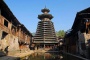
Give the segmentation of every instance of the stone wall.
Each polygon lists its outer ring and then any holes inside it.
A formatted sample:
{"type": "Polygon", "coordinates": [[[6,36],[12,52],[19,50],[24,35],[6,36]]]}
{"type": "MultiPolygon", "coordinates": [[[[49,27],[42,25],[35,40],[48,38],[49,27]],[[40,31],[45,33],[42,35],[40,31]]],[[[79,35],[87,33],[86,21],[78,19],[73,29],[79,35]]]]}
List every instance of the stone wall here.
{"type": "Polygon", "coordinates": [[[90,38],[90,34],[88,34],[84,33],[85,39],[85,43],[87,43],[90,38]]]}
{"type": "Polygon", "coordinates": [[[0,50],[2,49],[2,45],[1,42],[2,44],[1,40],[2,34],[2,30],[0,28],[0,50]]]}
{"type": "Polygon", "coordinates": [[[82,33],[81,33],[77,36],[79,36],[79,46],[80,54],[84,54],[87,58],[89,54],[88,47],[90,47],[86,44],[88,44],[88,40],[90,39],[90,34],[82,33]],[[85,43],[85,50],[82,50],[81,47],[81,43],[85,43]]]}
{"type": "Polygon", "coordinates": [[[9,38],[8,43],[9,47],[9,51],[19,50],[19,48],[18,37],[14,36],[15,35],[10,35],[9,33],[9,38]]]}
{"type": "Polygon", "coordinates": [[[2,31],[0,27],[0,41],[2,36],[2,31]]]}
{"type": "Polygon", "coordinates": [[[12,51],[19,50],[19,49],[18,37],[15,36],[10,34],[9,34],[8,33],[6,37],[5,35],[5,38],[1,40],[0,39],[1,45],[1,46],[4,52],[4,49],[8,46],[9,46],[8,49],[8,51],[12,51]]]}

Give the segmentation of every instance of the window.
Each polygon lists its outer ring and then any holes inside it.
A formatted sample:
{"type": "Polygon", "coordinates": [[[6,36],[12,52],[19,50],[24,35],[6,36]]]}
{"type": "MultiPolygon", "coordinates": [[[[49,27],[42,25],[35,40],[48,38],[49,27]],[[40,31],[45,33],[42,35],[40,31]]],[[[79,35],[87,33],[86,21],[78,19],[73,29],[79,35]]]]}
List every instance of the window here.
{"type": "Polygon", "coordinates": [[[2,38],[0,39],[4,39],[8,33],[4,32],[2,32],[2,38]]]}
{"type": "Polygon", "coordinates": [[[4,20],[4,24],[7,28],[8,26],[8,21],[4,20]]]}

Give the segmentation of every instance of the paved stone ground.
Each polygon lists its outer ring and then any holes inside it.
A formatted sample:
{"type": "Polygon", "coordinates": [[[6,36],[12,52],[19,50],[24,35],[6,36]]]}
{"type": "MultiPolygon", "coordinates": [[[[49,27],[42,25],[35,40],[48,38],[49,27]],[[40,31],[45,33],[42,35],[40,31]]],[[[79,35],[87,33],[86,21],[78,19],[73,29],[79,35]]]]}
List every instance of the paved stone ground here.
{"type": "Polygon", "coordinates": [[[4,56],[0,57],[0,60],[19,60],[19,58],[22,58],[31,54],[35,52],[31,50],[29,51],[20,51],[22,52],[18,51],[9,52],[7,56],[4,56]]]}

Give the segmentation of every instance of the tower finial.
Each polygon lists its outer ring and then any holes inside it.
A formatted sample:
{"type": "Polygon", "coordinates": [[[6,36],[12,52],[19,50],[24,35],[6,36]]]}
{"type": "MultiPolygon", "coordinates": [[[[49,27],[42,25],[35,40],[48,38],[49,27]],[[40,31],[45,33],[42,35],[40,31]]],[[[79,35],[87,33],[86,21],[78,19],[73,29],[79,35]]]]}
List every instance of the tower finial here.
{"type": "Polygon", "coordinates": [[[45,7],[46,9],[46,4],[45,7]]]}

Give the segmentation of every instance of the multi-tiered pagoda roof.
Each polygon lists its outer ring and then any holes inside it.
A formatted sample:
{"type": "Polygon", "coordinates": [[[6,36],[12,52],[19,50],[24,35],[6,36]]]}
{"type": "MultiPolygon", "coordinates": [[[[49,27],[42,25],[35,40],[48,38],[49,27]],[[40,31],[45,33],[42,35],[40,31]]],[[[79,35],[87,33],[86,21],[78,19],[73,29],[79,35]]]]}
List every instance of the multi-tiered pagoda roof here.
{"type": "Polygon", "coordinates": [[[37,15],[39,16],[37,17],[41,20],[44,18],[49,18],[50,20],[54,17],[50,14],[47,14],[51,11],[49,9],[45,8],[40,11],[44,13],[44,14],[37,15]]]}

